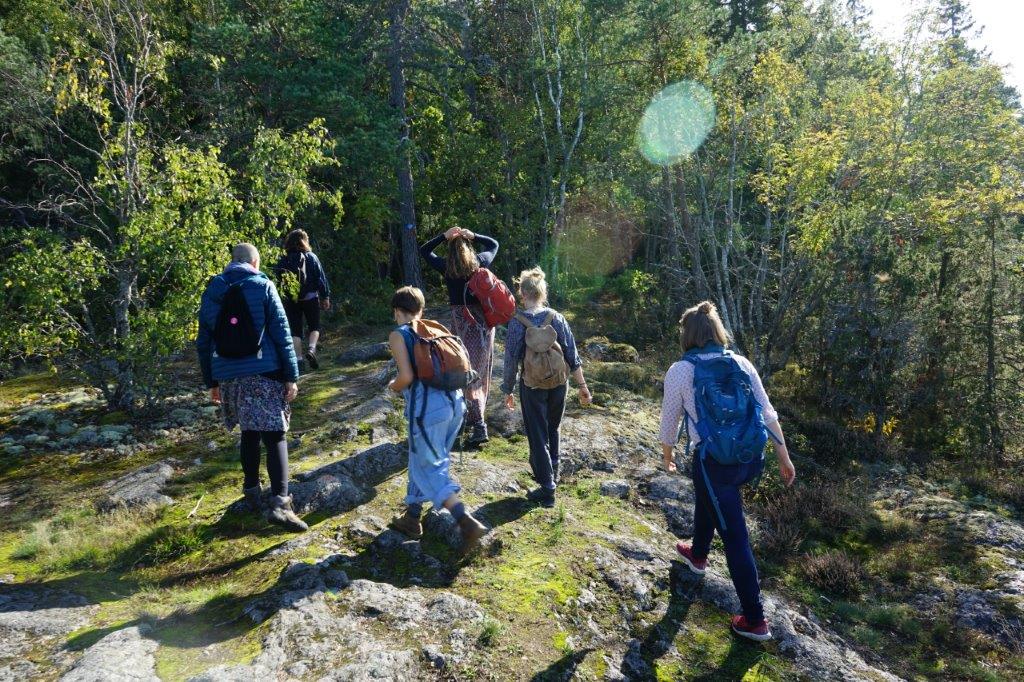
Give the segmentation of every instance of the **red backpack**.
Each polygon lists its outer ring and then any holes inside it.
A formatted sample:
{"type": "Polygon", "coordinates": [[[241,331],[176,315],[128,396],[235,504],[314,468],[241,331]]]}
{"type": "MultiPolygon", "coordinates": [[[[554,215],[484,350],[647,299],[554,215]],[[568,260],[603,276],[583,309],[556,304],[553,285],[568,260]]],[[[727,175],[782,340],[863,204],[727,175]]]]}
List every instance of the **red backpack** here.
{"type": "MultiPolygon", "coordinates": [[[[504,282],[488,269],[480,266],[474,273],[467,282],[466,291],[472,293],[482,307],[486,326],[492,328],[506,324],[516,313],[516,304],[514,296],[504,282]]],[[[464,312],[469,315],[468,308],[464,312]]]]}

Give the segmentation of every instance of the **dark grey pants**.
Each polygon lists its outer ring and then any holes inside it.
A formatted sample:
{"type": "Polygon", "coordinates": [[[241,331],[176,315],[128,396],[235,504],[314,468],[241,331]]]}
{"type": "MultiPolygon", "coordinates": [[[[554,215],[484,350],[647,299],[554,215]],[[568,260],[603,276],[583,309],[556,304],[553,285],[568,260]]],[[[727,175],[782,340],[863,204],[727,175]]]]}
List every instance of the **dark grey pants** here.
{"type": "Polygon", "coordinates": [[[559,463],[559,431],[565,408],[567,385],[552,389],[533,389],[520,382],[520,395],[524,426],[530,446],[530,463],[534,479],[543,487],[550,490],[555,490],[555,476],[559,463]]]}

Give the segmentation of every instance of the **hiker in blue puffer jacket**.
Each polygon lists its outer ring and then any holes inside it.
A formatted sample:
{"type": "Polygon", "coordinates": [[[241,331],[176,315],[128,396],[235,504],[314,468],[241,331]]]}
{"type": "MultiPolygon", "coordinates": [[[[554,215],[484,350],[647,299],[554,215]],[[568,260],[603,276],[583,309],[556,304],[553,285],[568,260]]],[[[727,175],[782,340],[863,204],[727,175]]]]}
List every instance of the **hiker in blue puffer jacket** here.
{"type": "MultiPolygon", "coordinates": [[[[267,468],[271,483],[270,509],[267,515],[269,521],[293,531],[305,531],[309,527],[292,511],[292,499],[288,492],[288,458],[285,434],[288,430],[291,412],[289,404],[297,395],[298,368],[286,315],[275,285],[259,270],[260,256],[254,245],[243,243],[232,248],[232,261],[222,273],[211,278],[202,296],[196,345],[204,381],[213,402],[221,404],[224,422],[230,431],[237,423],[241,430],[240,452],[244,476],[243,494],[247,505],[252,512],[259,512],[262,505],[262,490],[259,475],[261,441],[267,450],[267,468]],[[250,330],[256,337],[248,340],[257,351],[243,357],[225,357],[228,342],[217,337],[222,308],[229,305],[231,289],[235,284],[240,287],[242,298],[236,300],[243,312],[246,306],[252,323],[250,330]]],[[[237,326],[244,315],[231,311],[229,323],[237,326]]]]}
{"type": "Polygon", "coordinates": [[[791,486],[796,476],[776,412],[769,399],[754,365],[747,359],[728,350],[729,336],[713,303],[705,301],[685,311],[680,321],[684,357],[666,373],[660,432],[665,469],[675,472],[673,450],[681,432],[685,433],[687,452],[693,451],[692,476],[695,494],[693,543],[678,542],[677,549],[685,565],[695,574],[704,575],[713,537],[717,530],[723,542],[729,571],[743,612],[732,619],[732,629],[737,635],[760,642],[772,638],[762,607],[757,569],[748,536],[742,504],[741,486],[756,480],[764,469],[764,444],[773,437],[782,483],[791,486]]]}

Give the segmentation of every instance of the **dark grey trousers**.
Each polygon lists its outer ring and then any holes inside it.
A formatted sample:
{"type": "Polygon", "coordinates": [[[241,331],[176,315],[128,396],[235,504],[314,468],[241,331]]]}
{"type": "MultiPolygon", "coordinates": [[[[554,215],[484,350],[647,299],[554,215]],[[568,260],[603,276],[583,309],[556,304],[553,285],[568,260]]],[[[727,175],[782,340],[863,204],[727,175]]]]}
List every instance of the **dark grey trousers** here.
{"type": "Polygon", "coordinates": [[[565,408],[567,385],[552,389],[533,389],[520,382],[520,396],[524,425],[530,448],[530,463],[534,479],[543,487],[550,490],[555,490],[555,477],[559,464],[559,431],[565,408]]]}

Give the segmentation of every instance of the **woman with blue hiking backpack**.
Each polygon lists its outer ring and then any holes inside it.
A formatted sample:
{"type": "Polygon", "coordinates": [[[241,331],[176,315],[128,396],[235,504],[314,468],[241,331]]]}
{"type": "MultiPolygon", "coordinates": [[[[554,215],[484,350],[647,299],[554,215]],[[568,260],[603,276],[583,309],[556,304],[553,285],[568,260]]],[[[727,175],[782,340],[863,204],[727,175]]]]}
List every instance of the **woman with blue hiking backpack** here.
{"type": "Polygon", "coordinates": [[[391,302],[395,322],[399,325],[389,336],[390,349],[399,373],[389,384],[390,390],[405,395],[405,414],[408,421],[408,481],[405,513],[392,520],[391,527],[412,539],[422,537],[422,504],[429,501],[435,509],[445,508],[452,514],[460,529],[464,554],[473,549],[487,529],[465,509],[458,496],[460,487],[449,475],[450,452],[461,427],[466,408],[463,390],[477,378],[465,348],[459,339],[438,322],[422,319],[425,302],[420,289],[406,286],[396,291],[391,302]]]}
{"type": "Polygon", "coordinates": [[[674,446],[681,436],[686,438],[686,454],[692,454],[692,475],[695,494],[693,543],[678,542],[677,549],[684,563],[696,574],[704,575],[714,533],[717,529],[725,547],[727,565],[743,611],[731,621],[735,634],[761,642],[772,637],[762,609],[758,576],[743,513],[741,487],[759,478],[764,468],[764,449],[769,437],[773,438],[782,480],[788,487],[796,475],[777,416],[751,361],[726,349],[729,337],[713,303],[707,300],[685,311],[681,319],[681,337],[684,354],[666,373],[660,432],[665,468],[674,473],[674,446]]]}

